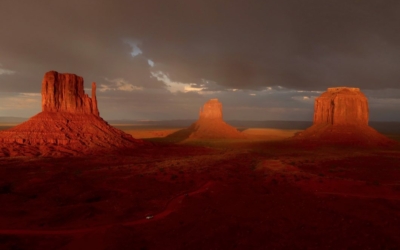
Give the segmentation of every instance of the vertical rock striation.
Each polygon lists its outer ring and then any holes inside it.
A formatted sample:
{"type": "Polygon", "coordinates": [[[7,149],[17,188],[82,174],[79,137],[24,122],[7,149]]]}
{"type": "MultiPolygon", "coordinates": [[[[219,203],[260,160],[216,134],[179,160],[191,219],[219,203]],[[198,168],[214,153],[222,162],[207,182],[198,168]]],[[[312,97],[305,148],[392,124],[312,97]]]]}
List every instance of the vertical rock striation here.
{"type": "Polygon", "coordinates": [[[99,109],[98,111],[97,98],[96,94],[97,88],[96,84],[94,81],[92,84],[92,95],[91,99],[92,103],[92,114],[97,115],[95,116],[100,116],[99,109]]]}
{"type": "Polygon", "coordinates": [[[304,142],[312,142],[335,144],[358,145],[365,146],[388,145],[394,144],[394,141],[382,135],[368,125],[369,116],[368,101],[365,95],[361,92],[359,88],[337,87],[335,88],[330,88],[315,100],[314,111],[314,121],[312,126],[304,131],[296,135],[294,139],[300,140],[304,142]]]}
{"type": "Polygon", "coordinates": [[[54,71],[50,71],[45,74],[42,83],[42,112],[34,116],[27,121],[15,127],[5,131],[0,131],[0,156],[17,156],[21,155],[30,156],[42,155],[51,156],[57,156],[91,154],[95,154],[101,152],[126,148],[134,148],[144,142],[135,139],[130,135],[111,126],[100,117],[97,104],[96,91],[96,84],[92,82],[92,98],[85,94],[83,78],[73,74],[61,74],[54,71]]]}
{"type": "Polygon", "coordinates": [[[98,116],[99,112],[97,108],[96,91],[96,84],[92,83],[92,99],[84,92],[84,83],[83,78],[74,74],[61,74],[55,71],[51,71],[46,73],[42,82],[42,112],[65,112],[77,114],[93,114],[98,116]]]}
{"type": "Polygon", "coordinates": [[[328,88],[328,90],[315,100],[314,119],[314,124],[325,123],[335,125],[368,125],[369,114],[367,97],[357,88],[338,87],[336,88],[328,88]]]}

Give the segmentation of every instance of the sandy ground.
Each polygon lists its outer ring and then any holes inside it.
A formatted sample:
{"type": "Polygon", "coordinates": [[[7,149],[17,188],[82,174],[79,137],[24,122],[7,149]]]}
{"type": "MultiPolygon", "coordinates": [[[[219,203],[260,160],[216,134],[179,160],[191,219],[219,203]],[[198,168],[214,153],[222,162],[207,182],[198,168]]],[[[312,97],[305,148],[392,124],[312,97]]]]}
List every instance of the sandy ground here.
{"type": "Polygon", "coordinates": [[[359,148],[292,144],[285,139],[297,131],[266,129],[248,129],[243,131],[254,139],[240,140],[210,141],[202,140],[171,143],[161,136],[175,131],[173,129],[144,129],[130,132],[148,139],[153,145],[137,149],[115,152],[98,156],[60,158],[28,157],[0,158],[0,249],[400,249],[400,147],[388,148],[359,148]]]}
{"type": "Polygon", "coordinates": [[[123,126],[116,126],[120,129],[127,133],[132,135],[135,138],[145,139],[146,138],[159,138],[167,136],[181,129],[178,128],[168,128],[162,129],[164,128],[158,129],[148,129],[144,128],[140,129],[127,129],[123,126]]]}
{"type": "Polygon", "coordinates": [[[288,138],[294,136],[296,133],[302,131],[300,130],[284,130],[280,129],[260,128],[250,128],[245,130],[242,132],[250,137],[248,138],[255,139],[265,140],[267,141],[280,140],[288,138]]]}
{"type": "MultiPolygon", "coordinates": [[[[276,140],[280,140],[291,137],[296,133],[302,130],[286,130],[266,128],[247,128],[241,132],[247,135],[249,139],[258,140],[264,140],[269,141],[276,140]]],[[[165,137],[174,133],[184,128],[138,128],[132,129],[127,126],[115,125],[120,129],[131,135],[135,138],[160,138],[165,137]]]]}

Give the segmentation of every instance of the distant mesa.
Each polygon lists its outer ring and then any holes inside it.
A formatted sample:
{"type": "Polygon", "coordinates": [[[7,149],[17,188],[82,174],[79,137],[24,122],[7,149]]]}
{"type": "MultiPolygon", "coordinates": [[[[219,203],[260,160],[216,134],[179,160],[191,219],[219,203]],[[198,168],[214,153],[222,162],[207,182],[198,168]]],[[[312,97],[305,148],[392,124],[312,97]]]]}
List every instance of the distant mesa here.
{"type": "Polygon", "coordinates": [[[393,144],[394,142],[372,128],[368,125],[369,115],[368,101],[365,95],[361,92],[359,88],[339,87],[329,88],[320,97],[316,98],[314,108],[314,121],[313,125],[304,131],[297,134],[294,138],[305,141],[317,141],[327,143],[353,145],[368,145],[368,146],[393,144]]]}
{"type": "Polygon", "coordinates": [[[96,95],[96,84],[92,83],[92,97],[89,97],[84,91],[84,83],[83,78],[74,74],[63,74],[53,71],[46,73],[42,82],[42,111],[25,122],[8,130],[0,132],[0,145],[1,147],[0,156],[59,156],[89,154],[95,153],[106,150],[117,150],[123,148],[132,148],[144,143],[143,141],[134,139],[131,135],[125,133],[111,126],[99,116],[96,95]]]}
{"type": "Polygon", "coordinates": [[[212,99],[206,102],[202,108],[200,108],[199,119],[188,128],[177,132],[168,137],[174,137],[178,136],[185,137],[185,139],[236,139],[245,138],[245,135],[223,121],[222,104],[216,99],[212,99]]]}
{"type": "Polygon", "coordinates": [[[199,120],[211,120],[215,119],[221,121],[223,120],[222,107],[222,103],[219,102],[218,99],[210,99],[209,101],[205,103],[203,107],[200,108],[199,116],[199,120]]]}

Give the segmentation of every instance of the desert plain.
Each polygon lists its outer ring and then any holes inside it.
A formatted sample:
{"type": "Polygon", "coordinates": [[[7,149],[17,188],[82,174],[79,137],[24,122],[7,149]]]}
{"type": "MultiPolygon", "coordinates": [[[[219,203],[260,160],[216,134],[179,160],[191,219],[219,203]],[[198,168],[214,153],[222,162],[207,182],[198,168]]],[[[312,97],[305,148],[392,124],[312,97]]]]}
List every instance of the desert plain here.
{"type": "Polygon", "coordinates": [[[42,112],[15,126],[6,124],[0,134],[0,247],[6,249],[350,249],[395,249],[400,247],[400,149],[396,133],[385,135],[369,125],[368,100],[359,88],[339,87],[330,88],[315,100],[314,121],[306,126],[300,122],[276,122],[274,126],[250,126],[269,122],[236,122],[236,127],[224,121],[222,103],[216,98],[210,99],[200,108],[198,120],[194,123],[163,127],[162,123],[110,124],[100,116],[96,96],[96,83],[92,83],[92,96],[85,95],[83,78],[74,74],[48,71],[42,80],[42,112]]]}
{"type": "Polygon", "coordinates": [[[308,249],[312,250],[371,249],[400,249],[400,0],[265,0],[261,1],[193,0],[44,1],[0,1],[0,250],[124,250],[223,250],[308,249]]]}
{"type": "Polygon", "coordinates": [[[115,125],[120,129],[149,143],[136,149],[125,149],[100,155],[67,157],[0,157],[0,249],[306,249],[397,249],[400,245],[400,147],[396,145],[388,147],[362,147],[326,145],[315,143],[294,143],[287,139],[302,130],[267,128],[242,128],[242,132],[247,135],[247,139],[215,140],[197,140],[172,138],[167,136],[183,128],[149,128],[125,125],[115,125]]]}

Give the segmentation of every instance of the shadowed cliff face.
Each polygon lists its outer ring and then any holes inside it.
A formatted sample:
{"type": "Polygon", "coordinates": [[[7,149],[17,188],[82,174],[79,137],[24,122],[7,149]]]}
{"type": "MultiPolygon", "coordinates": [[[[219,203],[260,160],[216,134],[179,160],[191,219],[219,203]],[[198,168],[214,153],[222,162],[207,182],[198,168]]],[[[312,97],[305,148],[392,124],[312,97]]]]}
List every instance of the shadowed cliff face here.
{"type": "Polygon", "coordinates": [[[92,83],[92,99],[84,92],[84,82],[83,78],[76,75],[67,73],[63,74],[53,71],[51,71],[46,73],[42,82],[42,111],[59,112],[93,114],[99,117],[99,112],[97,108],[96,89],[96,84],[92,83]]]}
{"type": "Polygon", "coordinates": [[[335,125],[368,125],[369,114],[368,105],[368,101],[364,94],[357,88],[338,87],[336,88],[328,88],[328,90],[315,100],[314,115],[314,124],[319,124],[323,123],[335,125]]]}

